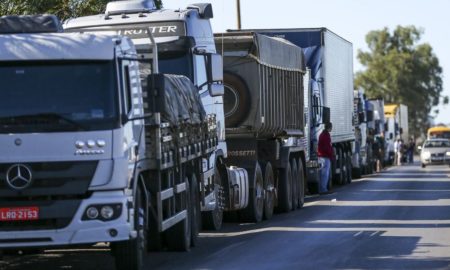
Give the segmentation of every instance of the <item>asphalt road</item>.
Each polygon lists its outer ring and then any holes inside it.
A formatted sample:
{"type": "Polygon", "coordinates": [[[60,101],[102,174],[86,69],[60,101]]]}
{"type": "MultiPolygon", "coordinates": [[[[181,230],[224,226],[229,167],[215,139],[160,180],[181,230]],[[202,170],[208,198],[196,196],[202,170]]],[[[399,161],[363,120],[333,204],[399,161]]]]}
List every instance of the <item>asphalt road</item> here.
{"type": "MultiPolygon", "coordinates": [[[[256,224],[246,224],[230,223],[220,232],[202,232],[198,247],[193,248],[189,253],[173,252],[151,253],[147,259],[148,269],[211,269],[215,270],[230,269],[376,269],[450,269],[450,169],[446,166],[427,167],[423,169],[417,165],[390,168],[382,173],[355,181],[350,185],[336,188],[334,194],[322,196],[312,196],[308,198],[304,208],[287,214],[275,215],[271,220],[256,224]]],[[[100,270],[113,268],[113,260],[106,248],[99,247],[91,250],[49,251],[39,255],[5,256],[0,264],[0,269],[91,269],[100,270]]]]}

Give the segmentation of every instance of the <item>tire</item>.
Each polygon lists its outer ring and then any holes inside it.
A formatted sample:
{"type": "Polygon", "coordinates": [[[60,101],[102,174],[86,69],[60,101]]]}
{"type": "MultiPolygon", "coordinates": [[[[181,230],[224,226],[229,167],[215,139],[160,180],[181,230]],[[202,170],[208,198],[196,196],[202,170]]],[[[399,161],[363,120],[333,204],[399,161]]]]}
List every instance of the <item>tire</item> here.
{"type": "Polygon", "coordinates": [[[422,163],[421,166],[422,168],[426,168],[426,165],[422,163]]]}
{"type": "Polygon", "coordinates": [[[255,168],[249,170],[250,175],[252,175],[252,179],[248,179],[251,181],[249,191],[249,199],[247,207],[244,209],[239,211],[239,216],[241,221],[246,222],[253,222],[257,223],[262,221],[264,210],[264,181],[261,169],[258,162],[256,162],[255,168]]]}
{"type": "Polygon", "coordinates": [[[193,173],[190,177],[190,194],[192,203],[191,206],[191,218],[190,216],[191,224],[191,246],[195,247],[198,243],[198,236],[199,232],[201,229],[201,222],[202,224],[201,215],[200,200],[199,187],[196,175],[194,174],[193,173]]]}
{"type": "Polygon", "coordinates": [[[216,205],[214,210],[200,213],[202,214],[202,227],[207,230],[213,230],[217,231],[221,229],[223,221],[223,210],[221,206],[220,205],[223,198],[221,197],[223,196],[220,190],[222,184],[221,177],[219,170],[216,165],[215,169],[214,178],[215,187],[216,205]]]}
{"type": "Polygon", "coordinates": [[[345,168],[345,162],[343,152],[340,148],[338,151],[338,156],[339,156],[338,160],[339,160],[337,165],[340,170],[340,174],[337,177],[337,179],[336,184],[341,185],[344,183],[345,175],[345,171],[344,166],[345,168]]]}
{"type": "Polygon", "coordinates": [[[358,179],[361,178],[362,174],[362,173],[364,170],[364,166],[360,165],[363,167],[359,168],[352,168],[352,176],[354,179],[358,179]]]}
{"type": "Polygon", "coordinates": [[[302,208],[304,204],[305,200],[305,187],[306,185],[305,180],[306,182],[304,171],[303,163],[301,159],[298,159],[298,166],[299,184],[299,189],[298,204],[298,208],[302,208]]]}
{"type": "Polygon", "coordinates": [[[142,191],[140,187],[136,190],[135,209],[135,213],[139,213],[134,215],[135,220],[134,220],[137,232],[137,237],[134,239],[126,241],[112,243],[112,252],[115,258],[115,264],[117,270],[139,270],[143,269],[144,263],[144,258],[146,254],[147,244],[147,220],[146,216],[142,191]]]}
{"type": "Polygon", "coordinates": [[[289,212],[292,208],[292,173],[290,163],[289,161],[286,166],[286,168],[282,169],[279,170],[278,189],[278,204],[277,208],[276,208],[278,212],[289,212]]]}
{"type": "Polygon", "coordinates": [[[261,170],[264,172],[264,219],[268,220],[273,216],[275,201],[275,182],[273,170],[272,166],[270,162],[266,162],[261,170]]]}
{"type": "Polygon", "coordinates": [[[348,152],[346,155],[347,159],[346,158],[347,168],[347,176],[346,183],[349,184],[352,182],[352,163],[351,156],[348,152]]]}
{"type": "Polygon", "coordinates": [[[177,207],[176,207],[178,211],[184,208],[188,211],[185,219],[179,222],[168,229],[165,233],[166,240],[167,244],[169,250],[174,251],[189,251],[191,246],[191,239],[192,235],[191,230],[191,221],[190,217],[192,216],[192,205],[190,197],[191,191],[189,183],[186,178],[186,190],[184,195],[181,195],[181,201],[177,202],[177,207]]]}
{"type": "Polygon", "coordinates": [[[343,172],[342,167],[342,152],[339,148],[337,149],[336,150],[336,155],[335,166],[333,169],[332,174],[333,184],[341,184],[342,182],[342,176],[343,172]],[[339,174],[335,173],[336,169],[339,169],[339,174]]]}
{"type": "Polygon", "coordinates": [[[240,125],[248,116],[251,106],[251,97],[249,89],[244,81],[237,75],[232,73],[224,72],[224,98],[223,96],[224,107],[225,121],[226,127],[236,127],[240,125]]]}
{"type": "Polygon", "coordinates": [[[297,162],[295,158],[294,158],[292,159],[291,160],[292,180],[292,210],[296,210],[298,206],[299,186],[299,176],[298,171],[297,162]]]}

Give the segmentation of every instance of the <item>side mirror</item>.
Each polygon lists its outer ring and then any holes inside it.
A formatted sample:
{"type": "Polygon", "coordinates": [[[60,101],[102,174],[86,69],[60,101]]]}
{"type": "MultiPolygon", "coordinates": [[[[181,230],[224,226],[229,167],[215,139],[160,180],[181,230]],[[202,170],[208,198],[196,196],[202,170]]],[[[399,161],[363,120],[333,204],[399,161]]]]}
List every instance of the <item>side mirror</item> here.
{"type": "Polygon", "coordinates": [[[224,94],[224,85],[221,83],[213,83],[208,86],[208,88],[210,95],[214,97],[217,96],[223,96],[224,94]]]}
{"type": "Polygon", "coordinates": [[[323,124],[328,123],[330,123],[330,109],[331,108],[323,106],[325,107],[322,107],[322,122],[323,124]]]}
{"type": "Polygon", "coordinates": [[[207,57],[207,70],[208,89],[211,96],[223,96],[224,94],[223,77],[223,60],[221,55],[219,54],[208,54],[207,57]]]}
{"type": "Polygon", "coordinates": [[[417,148],[419,152],[420,151],[422,150],[422,146],[418,146],[417,148]]]}

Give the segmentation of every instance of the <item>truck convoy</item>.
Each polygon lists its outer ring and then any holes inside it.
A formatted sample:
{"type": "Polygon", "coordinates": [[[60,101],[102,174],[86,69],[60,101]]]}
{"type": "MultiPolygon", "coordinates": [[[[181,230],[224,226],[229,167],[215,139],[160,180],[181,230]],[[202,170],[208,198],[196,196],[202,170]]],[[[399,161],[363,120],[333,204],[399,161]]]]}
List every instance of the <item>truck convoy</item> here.
{"type": "Polygon", "coordinates": [[[353,100],[352,67],[352,44],[326,29],[292,29],[226,33],[214,36],[211,29],[212,8],[211,4],[195,4],[180,10],[159,10],[151,0],[109,2],[104,14],[71,19],[64,23],[64,33],[55,16],[21,16],[0,18],[0,80],[4,86],[0,100],[0,142],[4,148],[0,160],[0,215],[1,219],[0,249],[14,249],[110,243],[117,269],[142,269],[147,250],[187,250],[196,243],[199,228],[220,229],[223,221],[223,211],[236,211],[242,220],[257,222],[272,216],[274,208],[284,212],[303,206],[306,176],[312,188],[317,188],[320,166],[317,156],[317,141],[324,122],[334,122],[332,138],[337,160],[333,165],[334,179],[341,184],[351,181],[351,143],[355,137],[352,124],[353,100]]]}
{"type": "Polygon", "coordinates": [[[298,28],[294,29],[252,29],[243,31],[252,31],[269,36],[283,38],[304,49],[307,67],[310,71],[310,77],[305,96],[306,119],[305,124],[307,148],[309,151],[306,162],[307,180],[311,191],[316,191],[319,178],[320,165],[318,161],[317,152],[318,137],[323,129],[322,124],[331,120],[333,127],[331,135],[335,158],[332,163],[333,181],[329,181],[330,185],[334,183],[343,184],[351,182],[352,160],[352,143],[355,139],[354,127],[353,86],[353,57],[352,44],[326,28],[298,28]]]}

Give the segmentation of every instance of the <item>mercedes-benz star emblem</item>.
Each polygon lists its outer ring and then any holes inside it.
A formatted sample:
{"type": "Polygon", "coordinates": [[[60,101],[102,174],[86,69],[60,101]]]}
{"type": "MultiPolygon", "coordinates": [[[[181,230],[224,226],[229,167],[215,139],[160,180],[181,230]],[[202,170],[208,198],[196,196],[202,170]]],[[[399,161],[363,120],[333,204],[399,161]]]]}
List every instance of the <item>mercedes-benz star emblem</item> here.
{"type": "Polygon", "coordinates": [[[13,189],[17,190],[21,190],[27,188],[32,182],[32,175],[31,170],[28,166],[21,164],[17,164],[13,165],[7,170],[6,175],[6,183],[13,189]]]}

